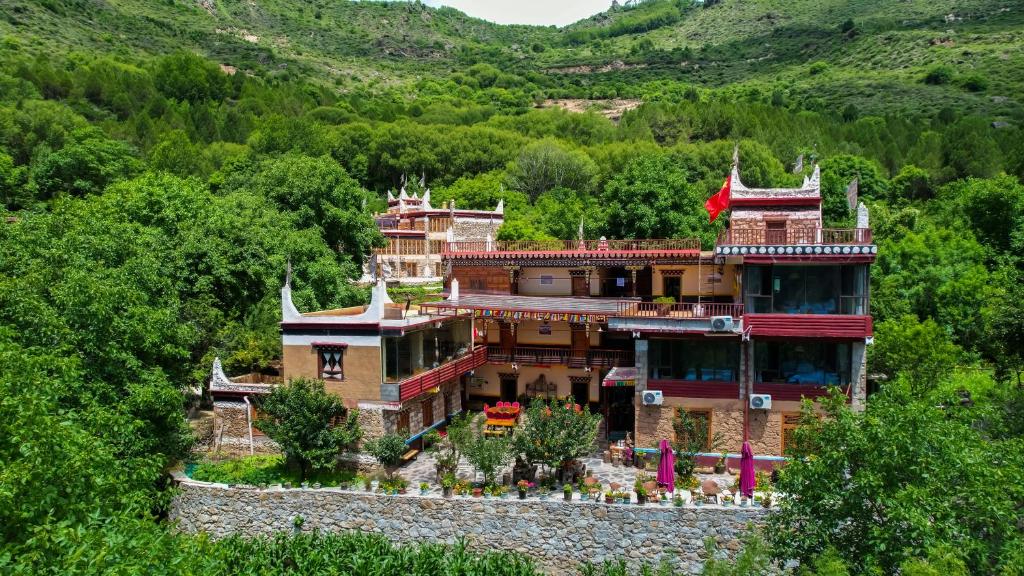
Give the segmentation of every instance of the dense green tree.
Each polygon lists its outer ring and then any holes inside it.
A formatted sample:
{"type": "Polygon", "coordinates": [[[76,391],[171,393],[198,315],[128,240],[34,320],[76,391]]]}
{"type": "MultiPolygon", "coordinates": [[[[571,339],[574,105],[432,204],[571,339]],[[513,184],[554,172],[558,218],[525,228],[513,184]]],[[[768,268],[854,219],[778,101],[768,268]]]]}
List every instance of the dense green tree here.
{"type": "Polygon", "coordinates": [[[1009,566],[1022,543],[1014,509],[1024,496],[1024,484],[1014,470],[1024,464],[1024,451],[1018,441],[994,443],[985,439],[986,402],[967,403],[957,385],[934,390],[926,397],[914,397],[895,385],[872,397],[864,413],[854,412],[840,392],[824,402],[825,418],[819,419],[807,403],[804,424],[795,432],[800,446],[813,447],[801,458],[794,459],[779,477],[778,489],[789,495],[769,519],[765,535],[777,560],[796,559],[807,565],[822,551],[832,548],[856,574],[871,571],[893,572],[910,559],[924,557],[943,544],[953,547],[972,573],[992,573],[1009,566]]]}
{"type": "Polygon", "coordinates": [[[588,193],[592,189],[597,171],[595,164],[587,155],[580,151],[572,149],[552,139],[544,139],[525,146],[509,167],[510,183],[513,189],[526,193],[533,200],[543,192],[561,187],[588,193]]]}
{"type": "Polygon", "coordinates": [[[720,229],[723,218],[712,224],[708,224],[708,215],[703,206],[706,198],[698,188],[687,183],[687,172],[666,155],[640,158],[631,162],[618,174],[607,183],[602,198],[607,208],[607,230],[612,238],[699,238],[705,246],[712,245],[716,230],[720,229]]]}
{"type": "Polygon", "coordinates": [[[71,133],[61,149],[50,151],[44,150],[39,152],[31,168],[31,179],[39,200],[51,199],[62,193],[78,196],[100,192],[105,186],[115,181],[127,178],[140,171],[142,164],[136,157],[133,149],[123,142],[110,139],[96,128],[84,128],[71,133]]]}
{"type": "Polygon", "coordinates": [[[227,75],[222,72],[217,65],[193,53],[183,51],[162,57],[157,61],[154,71],[154,84],[159,91],[169,98],[196,103],[204,101],[223,98],[227,94],[229,86],[227,75]]]}
{"type": "MultiPolygon", "coordinates": [[[[382,245],[383,241],[364,205],[370,198],[369,193],[350,177],[342,167],[327,156],[316,158],[295,154],[290,154],[282,157],[232,166],[224,178],[223,188],[228,191],[246,190],[272,200],[295,225],[302,228],[314,228],[319,231],[325,242],[351,263],[361,264],[371,247],[382,245]]],[[[345,272],[354,276],[357,269],[350,266],[345,272]]]]}
{"type": "Polygon", "coordinates": [[[858,195],[862,198],[884,199],[888,196],[889,184],[876,164],[861,157],[846,155],[825,158],[821,165],[821,188],[824,218],[826,222],[845,223],[850,222],[852,212],[849,207],[846,194],[848,185],[856,178],[858,182],[858,195]]]}
{"type": "Polygon", "coordinates": [[[873,372],[884,374],[892,380],[902,376],[913,386],[933,387],[953,376],[954,369],[963,356],[963,352],[949,340],[948,334],[930,318],[922,322],[914,316],[909,315],[898,318],[893,318],[877,324],[875,330],[875,345],[870,348],[869,363],[873,372]]]}
{"type": "Polygon", "coordinates": [[[337,457],[342,450],[354,446],[361,436],[356,412],[348,410],[339,396],[327,393],[322,382],[314,380],[294,379],[283,385],[274,387],[269,394],[259,400],[258,405],[262,416],[254,424],[277,443],[287,460],[299,468],[300,477],[304,480],[311,471],[332,468],[337,464],[337,457]]]}

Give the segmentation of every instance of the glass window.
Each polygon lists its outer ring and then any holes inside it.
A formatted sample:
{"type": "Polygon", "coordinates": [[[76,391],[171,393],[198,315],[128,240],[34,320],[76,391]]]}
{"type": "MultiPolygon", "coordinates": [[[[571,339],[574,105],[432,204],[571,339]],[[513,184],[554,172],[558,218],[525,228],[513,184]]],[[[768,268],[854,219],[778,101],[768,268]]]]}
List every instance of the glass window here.
{"type": "Polygon", "coordinates": [[[835,385],[844,386],[850,383],[851,367],[851,348],[849,343],[821,342],[788,342],[760,341],[755,343],[755,377],[757,382],[820,385],[835,385]]]}
{"type": "Polygon", "coordinates": [[[650,379],[701,381],[732,382],[737,380],[739,359],[739,345],[735,342],[716,340],[681,340],[651,340],[649,351],[649,374],[650,379]]]}
{"type": "Polygon", "coordinates": [[[867,314],[867,267],[862,265],[850,266],[747,266],[744,273],[744,302],[747,310],[753,313],[818,314],[867,314]]]}
{"type": "Polygon", "coordinates": [[[453,360],[467,353],[469,349],[469,319],[462,319],[445,323],[438,327],[432,327],[407,333],[401,336],[383,338],[384,356],[384,371],[385,381],[392,382],[400,381],[453,360]]]}

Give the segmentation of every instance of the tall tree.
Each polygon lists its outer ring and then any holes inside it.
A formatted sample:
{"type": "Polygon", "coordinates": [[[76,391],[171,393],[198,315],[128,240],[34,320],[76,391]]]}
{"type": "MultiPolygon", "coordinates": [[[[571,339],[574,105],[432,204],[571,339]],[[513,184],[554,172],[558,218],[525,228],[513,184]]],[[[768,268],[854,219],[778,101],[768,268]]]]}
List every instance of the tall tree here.
{"type": "Polygon", "coordinates": [[[337,395],[327,393],[321,381],[297,379],[275,388],[258,403],[262,415],[254,424],[279,445],[287,460],[299,468],[301,478],[305,479],[312,470],[333,468],[337,463],[337,457],[343,449],[353,446],[361,436],[356,412],[348,410],[337,395]]]}

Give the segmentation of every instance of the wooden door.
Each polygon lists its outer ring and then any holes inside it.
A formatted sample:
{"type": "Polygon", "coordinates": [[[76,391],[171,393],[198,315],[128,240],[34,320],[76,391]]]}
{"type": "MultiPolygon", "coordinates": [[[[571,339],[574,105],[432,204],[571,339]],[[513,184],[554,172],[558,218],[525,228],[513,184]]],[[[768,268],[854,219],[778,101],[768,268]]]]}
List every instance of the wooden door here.
{"type": "Polygon", "coordinates": [[[765,222],[766,232],[766,244],[787,244],[786,237],[786,220],[768,220],[765,222]]]}
{"type": "Polygon", "coordinates": [[[424,429],[430,426],[434,423],[434,406],[433,408],[434,401],[433,397],[422,402],[422,413],[423,427],[424,429]]]}
{"type": "Polygon", "coordinates": [[[517,400],[518,394],[518,376],[515,374],[500,374],[500,388],[501,400],[507,402],[513,402],[517,400]]]}
{"type": "Polygon", "coordinates": [[[572,286],[572,296],[577,297],[584,297],[589,296],[589,291],[586,277],[582,276],[574,276],[571,278],[572,286]]]}
{"type": "Polygon", "coordinates": [[[513,353],[515,345],[515,340],[511,324],[503,321],[500,325],[500,345],[503,354],[511,356],[513,353]]]}
{"type": "Polygon", "coordinates": [[[583,327],[573,327],[571,334],[571,346],[570,357],[574,364],[585,363],[589,347],[589,337],[583,327]]]}

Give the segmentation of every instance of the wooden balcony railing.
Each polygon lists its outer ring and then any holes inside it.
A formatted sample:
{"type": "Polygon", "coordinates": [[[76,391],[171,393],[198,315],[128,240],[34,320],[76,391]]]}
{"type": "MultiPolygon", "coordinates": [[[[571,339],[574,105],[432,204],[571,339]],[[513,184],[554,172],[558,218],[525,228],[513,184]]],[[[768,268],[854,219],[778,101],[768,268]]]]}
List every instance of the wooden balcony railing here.
{"type": "Polygon", "coordinates": [[[577,367],[589,366],[598,367],[632,366],[634,362],[634,352],[630,350],[590,349],[583,354],[575,355],[569,347],[535,347],[517,346],[510,350],[500,345],[487,345],[487,360],[491,362],[546,366],[555,365],[565,365],[577,367]]]}
{"type": "Polygon", "coordinates": [[[465,241],[447,242],[446,254],[488,252],[593,252],[616,251],[696,251],[700,249],[699,240],[688,238],[684,239],[611,240],[551,240],[529,241],[465,241]]]}
{"type": "Polygon", "coordinates": [[[428,241],[420,238],[389,238],[387,246],[373,249],[373,253],[379,255],[423,255],[427,254],[428,241]]]}
{"type": "Polygon", "coordinates": [[[676,303],[632,302],[623,301],[618,304],[618,317],[642,317],[684,319],[692,318],[697,319],[710,318],[714,316],[730,316],[737,318],[743,315],[743,305],[731,303],[676,303]]]}
{"type": "Polygon", "coordinates": [[[718,245],[800,245],[804,244],[817,245],[847,244],[856,245],[872,243],[872,237],[871,230],[867,228],[847,229],[800,228],[777,230],[761,228],[737,228],[722,231],[718,236],[718,245]]]}
{"type": "Polygon", "coordinates": [[[403,401],[413,398],[432,388],[437,387],[446,382],[454,379],[484,364],[487,360],[487,349],[483,347],[478,347],[466,355],[435,368],[408,378],[399,383],[399,399],[403,401]]]}

